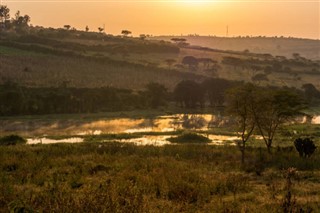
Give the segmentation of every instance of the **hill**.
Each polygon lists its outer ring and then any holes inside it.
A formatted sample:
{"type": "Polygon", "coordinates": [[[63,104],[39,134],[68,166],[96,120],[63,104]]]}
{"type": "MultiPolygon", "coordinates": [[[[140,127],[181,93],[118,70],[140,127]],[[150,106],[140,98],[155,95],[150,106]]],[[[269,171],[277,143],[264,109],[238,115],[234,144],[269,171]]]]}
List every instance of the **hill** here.
{"type": "MultiPolygon", "coordinates": [[[[200,82],[207,78],[220,78],[239,81],[254,82],[261,85],[284,86],[300,88],[307,83],[311,83],[320,88],[319,82],[320,74],[320,62],[308,59],[299,54],[294,54],[294,58],[289,58],[267,54],[250,53],[252,51],[239,51],[221,50],[195,46],[188,46],[165,41],[160,41],[149,38],[139,38],[115,36],[98,33],[73,30],[36,27],[29,27],[27,32],[21,33],[8,32],[0,34],[0,84],[10,81],[29,87],[59,87],[63,86],[81,88],[95,88],[111,86],[111,87],[140,90],[150,82],[157,82],[162,84],[172,91],[176,84],[182,80],[192,79],[200,82]]],[[[193,39],[202,39],[194,37],[188,37],[188,43],[193,39]]],[[[304,49],[308,49],[310,45],[306,45],[304,49]]]]}
{"type": "MultiPolygon", "coordinates": [[[[296,38],[274,37],[224,37],[202,36],[182,36],[181,38],[187,39],[185,40],[192,45],[212,48],[215,49],[226,50],[241,51],[248,50],[255,53],[267,53],[271,54],[275,56],[279,56],[292,57],[293,53],[298,53],[302,56],[309,59],[316,60],[320,60],[320,40],[304,39],[296,38]]],[[[158,37],[153,37],[153,39],[160,40],[168,41],[174,37],[170,36],[160,36],[158,37]]]]}

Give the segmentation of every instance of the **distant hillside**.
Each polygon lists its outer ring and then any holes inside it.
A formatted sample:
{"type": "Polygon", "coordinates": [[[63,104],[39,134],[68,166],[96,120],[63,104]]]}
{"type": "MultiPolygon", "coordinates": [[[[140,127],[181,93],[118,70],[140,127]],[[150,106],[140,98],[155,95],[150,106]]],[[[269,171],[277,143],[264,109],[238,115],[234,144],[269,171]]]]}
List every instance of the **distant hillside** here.
{"type": "MultiPolygon", "coordinates": [[[[73,30],[32,27],[25,33],[9,32],[0,34],[0,83],[13,82],[26,87],[63,87],[88,88],[112,87],[139,90],[143,89],[148,82],[159,82],[172,91],[179,81],[190,79],[200,82],[207,78],[220,78],[229,80],[251,82],[262,85],[284,86],[300,88],[305,84],[311,83],[320,90],[320,61],[307,59],[299,49],[315,49],[316,44],[312,47],[306,44],[312,42],[317,44],[318,41],[307,40],[303,44],[304,40],[292,39],[283,40],[287,42],[292,40],[291,49],[295,44],[297,48],[292,58],[267,54],[260,54],[242,50],[249,49],[245,46],[238,51],[219,50],[217,45],[213,48],[206,48],[194,46],[186,46],[181,43],[176,44],[166,41],[153,40],[146,38],[121,37],[98,33],[73,30]],[[295,41],[301,41],[300,47],[295,41]]],[[[192,42],[203,37],[187,37],[187,42],[192,42]]],[[[217,38],[207,37],[207,41],[211,39],[217,43],[217,38]]],[[[167,36],[164,40],[169,40],[172,38],[167,36]]],[[[229,41],[237,40],[230,37],[229,41]]]]}
{"type": "MultiPolygon", "coordinates": [[[[241,51],[248,50],[255,53],[268,53],[277,56],[277,55],[286,57],[291,58],[293,53],[298,53],[302,56],[309,59],[316,60],[320,60],[320,40],[303,39],[293,38],[287,38],[281,37],[277,38],[257,37],[236,37],[228,38],[224,37],[194,36],[184,36],[175,38],[182,38],[186,39],[188,43],[192,45],[199,46],[207,47],[215,49],[228,50],[241,51]]],[[[161,36],[159,37],[153,37],[152,39],[168,41],[175,37],[169,36],[161,36]]]]}
{"type": "Polygon", "coordinates": [[[0,84],[10,81],[23,86],[32,87],[58,87],[63,86],[96,88],[110,86],[120,88],[125,88],[137,90],[144,88],[149,82],[157,82],[163,84],[168,88],[172,89],[178,82],[184,79],[192,79],[200,81],[206,77],[194,73],[171,70],[166,67],[160,67],[151,59],[156,55],[163,55],[170,58],[178,55],[180,50],[177,46],[160,42],[146,41],[136,38],[124,38],[89,32],[71,31],[60,29],[31,28],[28,34],[4,33],[0,35],[0,84]]]}

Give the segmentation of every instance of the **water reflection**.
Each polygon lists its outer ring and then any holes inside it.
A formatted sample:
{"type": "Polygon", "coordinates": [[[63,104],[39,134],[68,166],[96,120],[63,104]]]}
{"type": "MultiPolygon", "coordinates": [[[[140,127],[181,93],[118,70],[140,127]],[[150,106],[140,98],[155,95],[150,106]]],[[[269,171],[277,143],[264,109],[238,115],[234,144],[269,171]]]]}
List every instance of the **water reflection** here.
{"type": "MultiPolygon", "coordinates": [[[[28,138],[36,138],[34,139],[28,139],[28,144],[43,143],[43,144],[68,142],[69,143],[76,143],[83,142],[82,138],[76,136],[124,133],[149,132],[169,132],[186,129],[206,131],[213,127],[229,126],[233,122],[225,117],[219,115],[203,114],[174,114],[176,115],[165,116],[161,116],[153,118],[141,118],[137,119],[125,118],[117,118],[90,120],[77,120],[73,119],[67,120],[51,120],[47,119],[29,120],[22,120],[18,121],[10,120],[0,120],[0,134],[18,134],[28,138]],[[54,136],[71,135],[76,137],[72,138],[61,140],[55,140],[46,138],[47,135],[54,136]]],[[[170,136],[144,136],[140,138],[121,140],[118,142],[128,142],[140,145],[162,145],[170,143],[165,139],[170,136]]],[[[231,143],[239,138],[220,135],[209,135],[209,137],[212,141],[212,144],[222,144],[227,141],[231,143]]],[[[305,123],[320,124],[320,116],[315,116],[310,118],[304,117],[296,118],[298,123],[305,123]]]]}
{"type": "Polygon", "coordinates": [[[16,121],[8,120],[0,121],[0,134],[11,134],[13,133],[22,135],[26,137],[30,137],[48,135],[94,135],[114,133],[123,133],[146,132],[168,132],[183,129],[206,130],[214,126],[220,125],[222,118],[218,118],[217,116],[208,114],[201,115],[197,114],[178,114],[170,116],[161,116],[153,118],[143,118],[139,119],[121,118],[88,121],[76,120],[38,120],[16,121]]]}
{"type": "Polygon", "coordinates": [[[64,139],[51,139],[44,137],[42,138],[31,138],[27,139],[27,144],[46,144],[63,143],[82,143],[84,141],[83,138],[78,138],[76,137],[64,139]]]}
{"type": "Polygon", "coordinates": [[[314,116],[312,119],[311,123],[314,124],[320,124],[320,116],[314,116]]]}
{"type": "MultiPolygon", "coordinates": [[[[147,146],[145,145],[161,146],[171,144],[167,139],[173,136],[170,135],[152,136],[147,135],[142,137],[137,138],[123,139],[111,139],[99,141],[100,142],[106,142],[104,143],[110,142],[131,143],[140,146],[147,146]]],[[[45,144],[66,143],[80,143],[84,142],[84,139],[79,137],[75,137],[63,139],[52,139],[44,137],[40,137],[42,138],[31,138],[27,139],[27,144],[45,144]]],[[[240,139],[239,138],[235,136],[215,135],[207,135],[208,137],[211,141],[208,145],[224,145],[226,144],[231,145],[235,145],[237,144],[233,141],[240,139]]]]}
{"type": "Polygon", "coordinates": [[[127,143],[132,143],[136,145],[140,145],[144,146],[146,145],[161,146],[169,144],[172,144],[168,141],[166,140],[171,136],[145,136],[140,138],[126,139],[116,140],[116,142],[127,143]]]}

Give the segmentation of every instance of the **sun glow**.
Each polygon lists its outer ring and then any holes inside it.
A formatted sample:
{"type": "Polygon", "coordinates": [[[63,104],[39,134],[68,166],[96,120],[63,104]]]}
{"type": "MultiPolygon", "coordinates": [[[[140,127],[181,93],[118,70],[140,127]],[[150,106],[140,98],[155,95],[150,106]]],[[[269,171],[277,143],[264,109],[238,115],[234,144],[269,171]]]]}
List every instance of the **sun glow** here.
{"type": "Polygon", "coordinates": [[[212,0],[177,0],[177,2],[181,3],[192,4],[192,5],[196,4],[200,4],[211,3],[216,2],[212,0]]]}

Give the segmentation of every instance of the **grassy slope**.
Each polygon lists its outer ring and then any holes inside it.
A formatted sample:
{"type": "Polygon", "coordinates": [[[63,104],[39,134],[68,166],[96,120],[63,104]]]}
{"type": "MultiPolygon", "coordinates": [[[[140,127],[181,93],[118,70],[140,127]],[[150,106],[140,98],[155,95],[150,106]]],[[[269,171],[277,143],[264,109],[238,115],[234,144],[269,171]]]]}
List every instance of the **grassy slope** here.
{"type": "Polygon", "coordinates": [[[119,144],[86,143],[75,145],[66,144],[26,146],[0,147],[0,211],[22,207],[42,212],[99,212],[103,211],[112,212],[257,212],[282,212],[281,207],[285,192],[284,168],[294,167],[299,170],[297,179],[293,179],[293,195],[296,202],[294,210],[312,208],[314,212],[319,212],[320,168],[319,149],[310,160],[300,159],[295,151],[282,151],[269,156],[264,149],[260,150],[250,149],[247,153],[247,166],[240,168],[240,152],[234,147],[197,146],[185,145],[158,147],[141,147],[119,144]]]}
{"type": "MultiPolygon", "coordinates": [[[[252,57],[238,52],[207,51],[187,48],[181,48],[179,53],[130,53],[125,56],[108,52],[80,51],[70,49],[76,54],[82,55],[82,57],[70,56],[61,56],[26,50],[20,50],[16,48],[0,46],[0,69],[1,81],[12,80],[16,81],[28,86],[60,86],[65,80],[69,86],[82,87],[92,87],[111,86],[123,88],[140,89],[145,85],[151,81],[158,82],[166,85],[170,90],[174,87],[176,83],[183,79],[194,79],[200,81],[207,77],[219,77],[234,80],[239,80],[250,81],[255,72],[249,69],[243,69],[221,64],[223,57],[228,56],[236,57],[244,59],[252,57]],[[175,59],[177,64],[181,63],[182,58],[189,55],[199,58],[210,58],[218,61],[221,68],[217,73],[207,72],[201,64],[196,72],[189,71],[188,68],[179,69],[167,66],[165,59],[175,59]],[[99,60],[91,60],[99,55],[99,60]]],[[[319,87],[317,79],[317,76],[303,73],[310,68],[294,67],[290,67],[298,75],[296,76],[286,73],[275,72],[268,76],[269,82],[261,82],[261,84],[269,84],[279,86],[292,86],[299,87],[306,83],[312,83],[319,87]]],[[[108,41],[73,38],[63,39],[55,39],[62,48],[65,41],[67,45],[73,44],[88,45],[131,45],[133,44],[142,45],[149,44],[138,40],[129,38],[127,39],[115,38],[108,41]]],[[[44,45],[40,45],[49,48],[57,48],[56,46],[44,45]]],[[[147,41],[151,43],[158,43],[154,41],[147,41]]],[[[23,43],[25,46],[29,43],[23,43]]],[[[36,44],[34,40],[32,44],[36,44]]]]}
{"type": "Polygon", "coordinates": [[[182,73],[177,71],[145,66],[137,64],[125,63],[114,61],[109,62],[108,58],[104,63],[103,59],[99,59],[99,61],[91,60],[91,58],[85,57],[59,56],[47,54],[39,54],[29,51],[29,54],[16,48],[12,48],[4,47],[0,59],[0,74],[2,77],[2,81],[9,79],[16,81],[28,86],[57,86],[61,85],[63,81],[69,81],[69,86],[82,87],[92,87],[111,86],[123,88],[137,89],[141,89],[148,83],[152,81],[162,83],[171,88],[182,79],[203,79],[203,77],[188,73],[182,73]]]}
{"type": "MultiPolygon", "coordinates": [[[[262,38],[257,37],[249,38],[240,38],[232,37],[228,38],[224,37],[215,37],[201,36],[197,37],[193,36],[186,36],[182,38],[186,38],[188,42],[193,45],[209,47],[214,49],[229,50],[242,51],[247,49],[251,52],[260,53],[269,53],[273,55],[282,55],[288,57],[292,57],[292,53],[300,53],[304,57],[316,60],[320,60],[320,41],[318,40],[305,39],[291,38],[262,38]]],[[[161,36],[159,37],[154,37],[154,39],[169,41],[173,36],[161,36]]]]}

